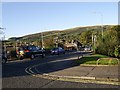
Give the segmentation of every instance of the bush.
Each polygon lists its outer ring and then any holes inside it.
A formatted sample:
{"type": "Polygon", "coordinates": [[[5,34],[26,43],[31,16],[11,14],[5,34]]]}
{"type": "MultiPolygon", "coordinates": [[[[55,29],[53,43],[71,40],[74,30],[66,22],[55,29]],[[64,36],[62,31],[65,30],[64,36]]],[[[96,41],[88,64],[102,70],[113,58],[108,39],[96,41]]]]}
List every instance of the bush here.
{"type": "Polygon", "coordinates": [[[120,57],[120,48],[119,47],[115,47],[114,53],[115,57],[120,57]]]}
{"type": "Polygon", "coordinates": [[[104,31],[104,35],[102,38],[99,34],[98,36],[96,46],[96,53],[105,54],[105,55],[119,57],[120,55],[120,50],[119,52],[120,49],[117,47],[115,46],[118,46],[120,44],[118,36],[118,32],[115,30],[106,30],[108,31],[104,31]]]}
{"type": "Polygon", "coordinates": [[[115,57],[118,57],[119,53],[118,47],[115,47],[114,53],[115,57]]]}

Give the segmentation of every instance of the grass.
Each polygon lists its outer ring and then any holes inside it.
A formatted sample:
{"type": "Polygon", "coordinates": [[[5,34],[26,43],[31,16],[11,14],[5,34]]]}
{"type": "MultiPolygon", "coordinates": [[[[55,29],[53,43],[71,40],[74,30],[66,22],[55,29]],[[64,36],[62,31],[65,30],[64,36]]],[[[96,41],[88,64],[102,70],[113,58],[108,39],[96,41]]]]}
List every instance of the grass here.
{"type": "Polygon", "coordinates": [[[76,64],[83,64],[96,65],[97,64],[97,60],[100,59],[98,63],[100,65],[117,65],[118,63],[117,59],[116,58],[112,58],[108,56],[97,54],[93,54],[95,55],[90,55],[84,56],[80,59],[75,61],[78,63],[76,64]]]}

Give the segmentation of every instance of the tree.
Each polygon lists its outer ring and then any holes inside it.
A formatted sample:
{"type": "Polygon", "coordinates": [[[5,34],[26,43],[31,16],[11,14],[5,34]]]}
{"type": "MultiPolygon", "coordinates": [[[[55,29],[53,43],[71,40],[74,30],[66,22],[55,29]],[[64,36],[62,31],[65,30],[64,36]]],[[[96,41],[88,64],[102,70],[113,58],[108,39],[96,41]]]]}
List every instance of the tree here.
{"type": "Polygon", "coordinates": [[[84,45],[92,44],[92,31],[88,30],[90,31],[86,31],[82,32],[79,38],[80,42],[84,45]]]}
{"type": "Polygon", "coordinates": [[[53,48],[54,46],[54,44],[53,37],[46,37],[48,38],[44,38],[44,44],[45,48],[53,48]]]}
{"type": "Polygon", "coordinates": [[[119,45],[119,41],[118,34],[117,30],[110,29],[112,30],[108,30],[104,32],[104,36],[102,38],[99,34],[97,41],[97,47],[96,52],[98,53],[105,54],[110,56],[114,56],[116,54],[117,56],[115,48],[116,47],[119,45]]]}
{"type": "Polygon", "coordinates": [[[117,32],[117,34],[119,41],[119,46],[120,44],[120,25],[116,25],[118,26],[113,26],[111,30],[113,30],[117,32]]]}
{"type": "Polygon", "coordinates": [[[115,57],[119,57],[119,53],[120,55],[119,51],[119,47],[117,47],[119,46],[115,47],[114,53],[115,57]]]}

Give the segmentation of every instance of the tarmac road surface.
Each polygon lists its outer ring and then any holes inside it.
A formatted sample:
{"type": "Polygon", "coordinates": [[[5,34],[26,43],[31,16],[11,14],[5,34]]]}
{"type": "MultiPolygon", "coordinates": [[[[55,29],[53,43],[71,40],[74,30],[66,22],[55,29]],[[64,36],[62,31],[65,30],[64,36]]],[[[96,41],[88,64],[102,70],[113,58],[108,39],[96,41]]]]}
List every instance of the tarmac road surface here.
{"type": "Polygon", "coordinates": [[[47,63],[42,66],[39,67],[40,71],[42,71],[42,73],[48,73],[57,72],[66,69],[74,67],[76,67],[76,65],[74,63],[74,58],[78,56],[81,53],[76,52],[67,54],[63,55],[47,56],[44,58],[37,58],[34,60],[24,60],[12,62],[9,62],[2,66],[2,88],[116,88],[117,90],[118,86],[119,85],[103,84],[91,83],[79,82],[63,81],[61,81],[53,79],[47,79],[40,77],[35,77],[32,75],[26,72],[26,68],[39,64],[45,63],[47,63]],[[55,62],[50,64],[49,63],[49,62],[55,62]],[[72,60],[69,59],[73,58],[72,59],[72,60]],[[59,67],[59,68],[57,67],[58,65],[59,67]]]}

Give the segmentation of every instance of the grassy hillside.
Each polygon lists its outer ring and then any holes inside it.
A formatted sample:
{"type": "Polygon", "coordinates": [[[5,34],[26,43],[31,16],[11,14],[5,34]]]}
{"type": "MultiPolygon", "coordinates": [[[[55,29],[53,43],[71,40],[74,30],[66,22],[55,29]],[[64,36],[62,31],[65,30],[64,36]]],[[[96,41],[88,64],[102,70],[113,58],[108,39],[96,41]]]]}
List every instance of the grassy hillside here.
{"type": "MultiPolygon", "coordinates": [[[[72,28],[64,30],[49,31],[43,32],[42,31],[43,37],[48,37],[55,36],[59,35],[63,37],[66,36],[76,35],[80,35],[81,33],[82,32],[90,30],[95,30],[100,31],[101,30],[101,26],[88,26],[86,27],[80,27],[72,28]]],[[[20,37],[12,37],[8,39],[11,40],[15,40],[12,38],[16,38],[18,40],[26,40],[30,39],[28,40],[40,39],[41,37],[41,33],[34,33],[36,34],[32,34],[20,37]]],[[[104,30],[108,30],[112,28],[114,26],[112,25],[105,25],[104,28],[104,30]]]]}
{"type": "MultiPolygon", "coordinates": [[[[80,42],[79,36],[80,38],[81,33],[87,31],[92,31],[90,30],[94,31],[98,31],[101,32],[101,26],[88,26],[84,27],[77,27],[64,30],[58,30],[50,31],[42,32],[43,37],[44,41],[44,45],[47,46],[48,44],[52,44],[50,45],[48,45],[52,47],[54,43],[54,38],[57,37],[60,39],[58,40],[67,40],[65,41],[74,40],[79,40],[80,42]]],[[[32,34],[20,37],[13,37],[9,38],[9,41],[15,42],[13,41],[17,41],[21,42],[19,41],[24,42],[36,42],[38,45],[38,43],[41,44],[41,33],[34,33],[36,34],[32,34]]],[[[104,25],[104,31],[109,30],[114,26],[112,25],[104,25]]]]}

